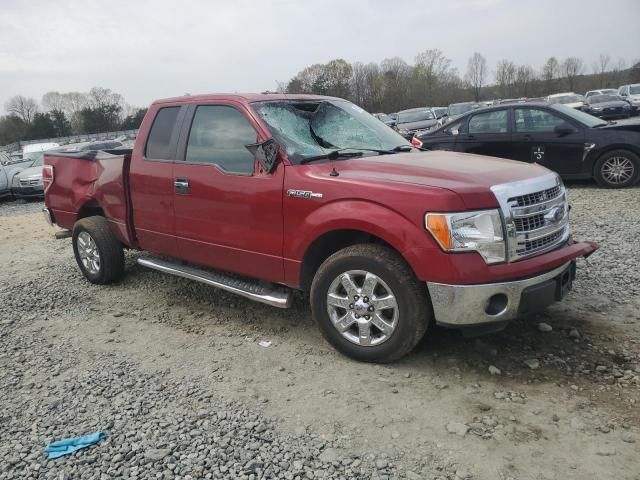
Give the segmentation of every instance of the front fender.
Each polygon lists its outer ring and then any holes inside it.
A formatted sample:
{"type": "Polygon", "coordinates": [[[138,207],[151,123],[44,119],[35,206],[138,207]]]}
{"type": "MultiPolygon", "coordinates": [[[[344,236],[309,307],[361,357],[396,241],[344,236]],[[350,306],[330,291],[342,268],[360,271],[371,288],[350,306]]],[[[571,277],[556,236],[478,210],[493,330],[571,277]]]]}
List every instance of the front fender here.
{"type": "Polygon", "coordinates": [[[415,251],[439,253],[439,249],[430,235],[422,226],[423,218],[420,214],[413,218],[408,218],[388,207],[374,202],[361,200],[339,200],[321,206],[306,215],[296,216],[300,221],[285,219],[285,232],[297,232],[297,234],[286,236],[284,248],[289,265],[286,269],[287,283],[298,284],[300,266],[307,250],[315,240],[330,232],[345,230],[352,230],[366,233],[380,238],[401,254],[413,269],[416,272],[423,270],[420,266],[421,258],[415,255],[415,251]]]}

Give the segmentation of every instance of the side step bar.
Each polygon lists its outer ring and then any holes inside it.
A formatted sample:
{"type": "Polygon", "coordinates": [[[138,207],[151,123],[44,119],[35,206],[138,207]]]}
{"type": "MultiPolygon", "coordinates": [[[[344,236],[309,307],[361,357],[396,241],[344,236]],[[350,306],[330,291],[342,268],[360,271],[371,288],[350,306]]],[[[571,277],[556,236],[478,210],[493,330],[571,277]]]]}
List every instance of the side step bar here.
{"type": "Polygon", "coordinates": [[[207,284],[261,303],[280,308],[290,308],[292,299],[289,292],[285,292],[273,287],[265,286],[257,281],[252,281],[235,278],[229,276],[218,272],[209,271],[186,265],[179,264],[160,259],[139,257],[136,262],[143,266],[166,273],[207,284]]]}

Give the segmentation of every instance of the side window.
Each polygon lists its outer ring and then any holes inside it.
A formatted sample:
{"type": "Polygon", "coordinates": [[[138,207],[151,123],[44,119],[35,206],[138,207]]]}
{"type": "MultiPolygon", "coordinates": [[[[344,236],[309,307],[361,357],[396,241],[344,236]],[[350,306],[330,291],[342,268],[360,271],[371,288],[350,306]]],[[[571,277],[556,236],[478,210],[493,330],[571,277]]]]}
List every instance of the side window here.
{"type": "Polygon", "coordinates": [[[516,132],[528,132],[549,133],[554,131],[555,127],[560,126],[564,127],[569,125],[565,120],[549,112],[538,109],[515,109],[515,126],[516,132]]]}
{"type": "Polygon", "coordinates": [[[175,151],[171,147],[171,139],[176,123],[180,107],[165,107],[158,110],[152,125],[148,138],[145,150],[145,157],[150,159],[171,160],[175,158],[175,151]]]}
{"type": "Polygon", "coordinates": [[[470,120],[468,128],[470,134],[491,133],[505,133],[508,131],[507,124],[507,110],[505,109],[475,114],[470,120]]]}
{"type": "Polygon", "coordinates": [[[194,163],[215,164],[226,172],[249,174],[254,172],[254,156],[245,146],[257,142],[257,133],[244,116],[235,108],[227,106],[205,106],[197,107],[190,131],[186,151],[186,161],[194,163]]]}
{"type": "Polygon", "coordinates": [[[449,135],[457,136],[457,135],[465,133],[464,130],[463,125],[464,127],[464,121],[459,121],[451,123],[447,128],[443,129],[445,133],[449,135]]]}

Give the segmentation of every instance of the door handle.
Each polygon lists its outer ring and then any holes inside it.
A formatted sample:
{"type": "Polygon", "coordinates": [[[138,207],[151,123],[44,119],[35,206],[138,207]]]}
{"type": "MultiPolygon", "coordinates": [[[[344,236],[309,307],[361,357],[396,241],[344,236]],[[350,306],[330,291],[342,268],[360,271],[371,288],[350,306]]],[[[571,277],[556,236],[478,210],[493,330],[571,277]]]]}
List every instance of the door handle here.
{"type": "Polygon", "coordinates": [[[186,194],[190,193],[190,184],[189,179],[183,178],[178,178],[174,179],[174,186],[175,192],[179,193],[186,194]]]}

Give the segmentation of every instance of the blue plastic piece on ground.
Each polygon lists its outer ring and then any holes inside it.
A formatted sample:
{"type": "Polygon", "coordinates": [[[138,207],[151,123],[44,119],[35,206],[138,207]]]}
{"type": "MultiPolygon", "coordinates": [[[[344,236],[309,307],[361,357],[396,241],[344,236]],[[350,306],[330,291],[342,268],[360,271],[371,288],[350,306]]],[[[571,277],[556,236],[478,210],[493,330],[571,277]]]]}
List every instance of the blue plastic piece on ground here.
{"type": "Polygon", "coordinates": [[[51,459],[57,458],[71,453],[75,451],[95,444],[107,437],[106,433],[100,432],[96,432],[81,437],[69,438],[55,441],[46,446],[46,450],[48,454],[48,458],[51,459]]]}

